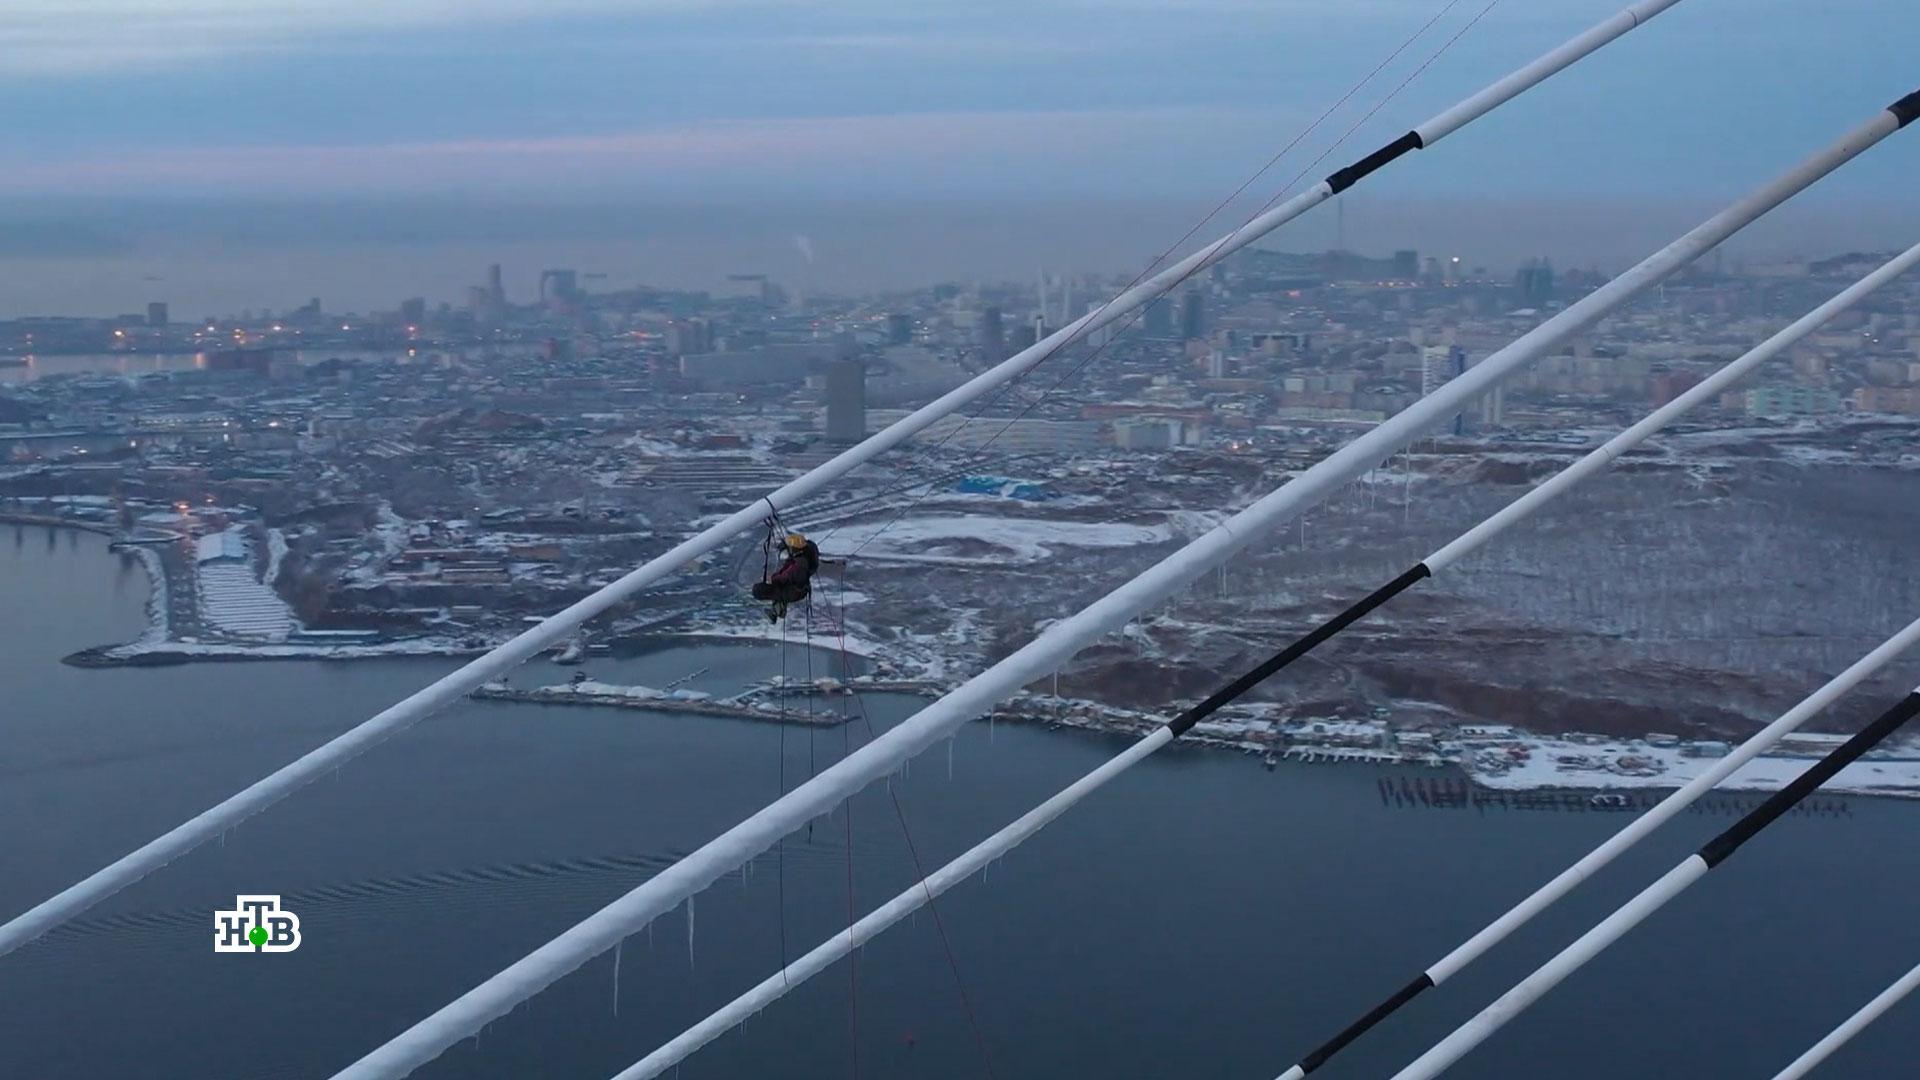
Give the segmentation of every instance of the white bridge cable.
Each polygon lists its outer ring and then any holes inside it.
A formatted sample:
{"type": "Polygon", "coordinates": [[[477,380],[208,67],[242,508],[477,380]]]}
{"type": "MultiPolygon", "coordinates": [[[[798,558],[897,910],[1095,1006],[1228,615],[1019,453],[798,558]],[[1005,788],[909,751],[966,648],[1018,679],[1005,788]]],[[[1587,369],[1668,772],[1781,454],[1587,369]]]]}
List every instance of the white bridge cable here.
{"type": "MultiPolygon", "coordinates": [[[[875,780],[1033,681],[1044,677],[1091,643],[1177,593],[1260,536],[1289,521],[1447,419],[1521,367],[1545,355],[1892,133],[1902,122],[1889,109],[1718,214],[1395,416],[1371,429],[1210,531],[1073,616],[1055,622],[1032,641],[856,751],[420,1022],[337,1075],[356,1078],[400,1076],[412,1071],[738,867],[875,780]]],[[[1416,128],[1401,143],[1420,139],[1416,128]]]]}
{"type": "MultiPolygon", "coordinates": [[[[1916,622],[1835,677],[1808,699],[1774,721],[1625,827],[1283,1073],[1281,1080],[1300,1080],[1418,995],[1450,978],[1749,762],[1920,640],[1920,622],[1916,622]]],[[[1589,475],[1598,472],[1667,425],[1706,402],[1920,262],[1920,244],[1884,264],[1753,349],[1434,552],[1408,573],[1439,572],[1589,475]]]]}
{"type": "Polygon", "coordinates": [[[1667,821],[1677,815],[1733,773],[1920,641],[1920,619],[1916,619],[1779,717],[1775,721],[1606,840],[1352,1024],[1281,1075],[1280,1080],[1300,1080],[1417,995],[1447,980],[1667,821]]]}
{"type": "Polygon", "coordinates": [[[1163,726],[966,852],[801,957],[766,980],[617,1075],[617,1080],[638,1080],[660,1076],[712,1040],[773,1003],[794,986],[823,971],[894,924],[997,859],[1123,771],[1174,740],[1170,728],[1163,726]]]}
{"type": "Polygon", "coordinates": [[[1333,197],[1405,153],[1427,147],[1677,4],[1680,0],[1642,0],[1367,156],[1161,271],[1011,357],[493,649],[1,925],[0,956],[5,955],[284,798],[375,745],[433,715],[575,633],[579,628],[681,569],[690,568],[740,534],[759,527],[766,517],[827,489],[834,481],[1021,375],[1077,339],[1120,320],[1197,273],[1212,266],[1333,197]]]}
{"type": "MultiPolygon", "coordinates": [[[[1460,4],[1461,0],[1451,0],[1312,121],[1176,241],[1149,263],[1118,295],[1122,295],[1164,262],[1174,251],[1228,207],[1318,129],[1460,4]]],[[[1406,77],[1233,230],[1216,243],[1225,244],[1249,227],[1344,144],[1353,134],[1399,94],[1493,9],[1500,0],[1489,0],[1485,6],[1406,77]]],[[[1107,352],[1108,348],[1138,320],[1146,309],[1145,304],[1128,314],[1123,325],[1112,331],[1069,370],[1049,384],[1012,416],[1005,419],[975,450],[962,471],[971,470],[987,459],[990,446],[1107,352]]],[[[851,559],[934,493],[938,478],[906,484],[894,490],[908,491],[922,489],[920,494],[896,511],[878,530],[867,534],[845,558],[851,559]]],[[[995,398],[967,415],[930,449],[939,450],[1021,385],[1018,380],[1006,384],[995,398]]],[[[828,529],[821,543],[838,533],[843,522],[828,529]]],[[[1188,280],[1184,278],[1166,284],[1168,293],[1188,280]]],[[[793,516],[807,518],[806,508],[798,508],[793,516]]],[[[1101,310],[1115,302],[1116,297],[1108,300],[1101,310]]]]}
{"type": "Polygon", "coordinates": [[[1623,905],[1471,1019],[1467,1021],[1394,1076],[1393,1080],[1431,1080],[1684,890],[1716,868],[1743,845],[1846,766],[1876,746],[1920,712],[1920,690],[1915,690],[1742,818],[1623,905]]]}
{"type": "Polygon", "coordinates": [[[1878,995],[1775,1076],[1772,1080],[1800,1080],[1852,1039],[1920,986],[1920,966],[1916,966],[1878,995]]]}
{"type": "MultiPolygon", "coordinates": [[[[1920,245],[1915,245],[1690,389],[1474,527],[1411,570],[1281,651],[1275,657],[1147,736],[879,908],[618,1074],[617,1080],[647,1080],[660,1074],[922,906],[1010,851],[1123,772],[1183,735],[1202,719],[1305,654],[1404,589],[1483,544],[1733,384],[1920,263],[1920,245]]],[[[1740,760],[1709,780],[1698,779],[1649,813],[1662,815],[1583,870],[1589,874],[1657,824],[1678,812],[1745,760],[1771,746],[1814,710],[1794,710],[1792,726],[1777,722],[1742,747],[1740,760]]],[[[1816,699],[1823,705],[1898,655],[1898,648],[1885,648],[1857,664],[1816,699]]],[[[1914,624],[1909,641],[1920,640],[1920,623],[1914,624]]],[[[1312,1059],[1316,1068],[1338,1047],[1312,1059]]]]}

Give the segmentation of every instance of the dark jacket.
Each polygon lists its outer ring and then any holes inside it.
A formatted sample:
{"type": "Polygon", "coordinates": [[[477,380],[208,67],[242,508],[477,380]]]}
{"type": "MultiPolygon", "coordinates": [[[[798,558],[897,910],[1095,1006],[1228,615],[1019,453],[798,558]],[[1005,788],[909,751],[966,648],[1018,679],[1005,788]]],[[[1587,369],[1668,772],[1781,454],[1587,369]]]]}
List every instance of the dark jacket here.
{"type": "Polygon", "coordinates": [[[774,583],[789,584],[806,584],[817,571],[820,563],[820,554],[817,545],[811,541],[807,541],[802,549],[797,552],[789,548],[784,550],[784,560],[779,569],[774,572],[771,579],[774,583]]]}

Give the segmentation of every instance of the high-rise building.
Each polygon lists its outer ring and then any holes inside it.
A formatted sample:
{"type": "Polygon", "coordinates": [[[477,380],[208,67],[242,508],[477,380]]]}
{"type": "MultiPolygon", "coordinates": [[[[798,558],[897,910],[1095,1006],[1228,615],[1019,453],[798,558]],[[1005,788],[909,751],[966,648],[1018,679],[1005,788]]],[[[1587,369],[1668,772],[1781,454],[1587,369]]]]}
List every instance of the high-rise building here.
{"type": "MultiPolygon", "coordinates": [[[[1459,346],[1430,345],[1423,347],[1421,352],[1422,398],[1430,396],[1444,384],[1466,370],[1466,352],[1459,346]]],[[[1457,435],[1464,433],[1464,414],[1455,414],[1447,426],[1457,435]]]]}
{"type": "MultiPolygon", "coordinates": [[[[1101,349],[1110,343],[1125,323],[1118,320],[1084,333],[1083,339],[1090,348],[1101,349]]],[[[1108,306],[1106,303],[1096,301],[1087,303],[1081,316],[1090,318],[1098,314],[1108,306]]]]}
{"type": "Polygon", "coordinates": [[[1830,388],[1781,383],[1771,383],[1749,388],[1745,395],[1745,408],[1747,415],[1757,417],[1775,417],[1797,415],[1818,415],[1839,412],[1842,403],[1837,392],[1830,388]]]}
{"type": "Polygon", "coordinates": [[[495,263],[489,265],[486,289],[486,298],[495,313],[503,311],[507,302],[503,287],[502,268],[500,264],[495,263]]]}
{"type": "Polygon", "coordinates": [[[1651,379],[1651,403],[1655,408],[1665,406],[1702,381],[1701,377],[1693,372],[1668,370],[1654,373],[1651,379]]]}
{"type": "Polygon", "coordinates": [[[1034,314],[1031,324],[1033,343],[1044,339],[1050,332],[1044,312],[1034,314]]]}
{"type": "Polygon", "coordinates": [[[1180,308],[1180,324],[1181,336],[1188,341],[1205,337],[1206,325],[1203,294],[1196,289],[1190,289],[1181,297],[1180,308]]]}
{"type": "Polygon", "coordinates": [[[1397,280],[1410,281],[1416,280],[1419,276],[1419,258],[1417,250],[1399,250],[1394,252],[1392,259],[1394,276],[1397,280]]]}
{"type": "Polygon", "coordinates": [[[402,301],[399,309],[401,321],[409,327],[417,327],[425,321],[426,303],[424,298],[416,297],[407,299],[402,301]]]}
{"type": "Polygon", "coordinates": [[[151,327],[166,327],[169,323],[169,311],[168,304],[164,302],[152,302],[147,305],[146,323],[151,327]]]}
{"type": "Polygon", "coordinates": [[[994,305],[987,305],[980,310],[976,318],[974,333],[975,344],[986,359],[996,361],[1010,354],[1006,322],[1002,309],[994,305]]]}
{"type": "Polygon", "coordinates": [[[826,376],[826,397],[827,401],[826,436],[829,442],[850,445],[866,438],[865,369],[862,360],[854,358],[834,361],[828,365],[826,376]]]}
{"type": "Polygon", "coordinates": [[[1017,353],[1035,344],[1036,340],[1034,325],[1023,324],[1016,327],[1010,334],[1008,339],[1007,348],[1010,355],[1017,353]]]}
{"type": "Polygon", "coordinates": [[[999,306],[987,305],[980,310],[977,320],[975,334],[976,344],[987,360],[996,362],[1008,355],[1006,345],[1003,314],[999,306]]]}
{"type": "Polygon", "coordinates": [[[1149,337],[1170,337],[1173,333],[1173,302],[1164,296],[1155,299],[1146,306],[1142,319],[1143,332],[1149,337]]]}
{"type": "Polygon", "coordinates": [[[1164,450],[1182,444],[1181,420],[1147,417],[1121,418],[1113,422],[1114,443],[1117,448],[1136,450],[1164,450]]]}
{"type": "Polygon", "coordinates": [[[733,273],[727,275],[721,288],[721,295],[731,298],[756,298],[766,306],[777,308],[786,306],[787,292],[763,273],[733,273]]]}
{"type": "Polygon", "coordinates": [[[1481,400],[1481,425],[1483,430],[1496,429],[1504,426],[1504,385],[1496,384],[1481,400]]]}
{"type": "Polygon", "coordinates": [[[911,315],[903,313],[887,314],[887,340],[890,345],[909,344],[912,339],[914,322],[911,315]]]}
{"type": "Polygon", "coordinates": [[[571,269],[551,269],[542,271],[539,281],[540,300],[543,305],[558,303],[570,304],[577,300],[579,296],[576,271],[571,269]]]}
{"type": "Polygon", "coordinates": [[[701,319],[672,320],[668,325],[666,332],[666,345],[668,353],[674,356],[698,355],[714,351],[710,323],[701,319]]]}
{"type": "Polygon", "coordinates": [[[1543,258],[1529,260],[1516,272],[1515,287],[1523,306],[1541,308],[1554,299],[1555,294],[1553,269],[1549,260],[1543,258]]]}

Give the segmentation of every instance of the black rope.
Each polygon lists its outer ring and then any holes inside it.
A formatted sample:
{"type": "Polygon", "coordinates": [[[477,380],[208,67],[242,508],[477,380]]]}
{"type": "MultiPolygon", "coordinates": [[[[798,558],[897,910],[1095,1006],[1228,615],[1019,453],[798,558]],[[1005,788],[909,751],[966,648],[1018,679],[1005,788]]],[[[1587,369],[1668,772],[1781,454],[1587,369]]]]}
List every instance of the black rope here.
{"type": "MultiPolygon", "coordinates": [[[[788,950],[784,882],[784,835],[776,841],[776,866],[780,960],[780,968],[785,982],[788,963],[788,950]]],[[[779,797],[785,796],[786,721],[783,715],[777,722],[779,747],[779,797]]],[[[781,625],[781,693],[785,694],[787,679],[787,664],[786,660],[787,626],[783,619],[781,625]]]]}

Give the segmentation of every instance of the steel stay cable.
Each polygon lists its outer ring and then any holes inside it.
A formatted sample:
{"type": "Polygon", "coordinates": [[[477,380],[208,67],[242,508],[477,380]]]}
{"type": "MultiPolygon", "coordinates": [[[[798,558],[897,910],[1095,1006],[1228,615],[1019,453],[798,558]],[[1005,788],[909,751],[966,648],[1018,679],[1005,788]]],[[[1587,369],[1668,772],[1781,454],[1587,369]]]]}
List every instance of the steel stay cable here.
{"type": "MultiPolygon", "coordinates": [[[[1458,560],[1648,438],[1853,307],[1920,262],[1919,244],[1861,279],[1648,416],[1519,497],[1406,572],[1332,618],[958,858],[933,873],[934,881],[903,893],[862,919],[859,934],[827,942],[801,957],[775,980],[766,980],[621,1075],[621,1080],[654,1076],[730,1026],[732,1018],[767,1006],[796,971],[801,982],[835,960],[842,949],[870,939],[915,909],[918,889],[925,888],[930,899],[1000,857],[1123,771],[1193,728],[1197,723],[1413,585],[1458,560]]],[[[1739,765],[1920,640],[1919,622],[1880,646],[1808,700],[1624,831],[1620,842],[1575,867],[1583,877],[1739,765]]],[[[1305,1075],[1417,992],[1397,995],[1287,1075],[1305,1075]]],[[[1565,876],[1555,886],[1579,880],[1565,876]]]]}
{"type": "MultiPolygon", "coordinates": [[[[1092,313],[1089,323],[1103,314],[1116,302],[1148,277],[1176,251],[1310,136],[1436,24],[1464,0],[1448,0],[1440,10],[1289,141],[1266,162],[1190,227],[1185,233],[1155,257],[1121,289],[1113,294],[1092,313]]],[[[937,452],[975,420],[982,417],[1038,369],[1081,339],[1077,333],[1063,340],[1040,362],[1003,386],[991,401],[983,404],[945,435],[928,452],[937,452]]],[[[1321,154],[1312,164],[1213,247],[1220,247],[1234,239],[1265,211],[1272,208],[1282,196],[1354,133],[1351,127],[1345,135],[1321,154]]],[[[997,431],[977,450],[971,462],[962,468],[971,469],[985,458],[985,450],[1014,422],[1028,414],[1061,386],[1065,379],[1056,381],[1026,405],[1006,426],[997,431]]],[[[1103,353],[1107,344],[1116,339],[1134,324],[1145,313],[1143,307],[1136,310],[1123,327],[1114,332],[1069,374],[1077,374],[1094,358],[1103,353]]],[[[1175,279],[1165,292],[1170,292],[1199,271],[1197,267],[1175,279]]],[[[923,500],[924,495],[901,512],[906,513],[923,500]]],[[[1369,119],[1381,107],[1377,105],[1366,115],[1369,119]]],[[[1387,100],[1406,87],[1405,81],[1387,100]]],[[[839,530],[837,526],[826,534],[829,538],[839,530]]],[[[1070,324],[1074,319],[1070,312],[1065,314],[1070,324]]],[[[1420,71],[1433,61],[1431,57],[1420,71]]],[[[1452,45],[1451,40],[1442,50],[1452,45]]]]}
{"type": "MultiPolygon", "coordinates": [[[[1303,179],[1314,171],[1382,108],[1393,100],[1498,5],[1499,0],[1490,1],[1464,26],[1443,44],[1397,86],[1369,110],[1332,144],[1257,210],[1225,237],[1216,243],[1216,248],[1225,246],[1276,204],[1303,179]]],[[[1129,314],[1124,325],[1110,335],[1098,346],[1093,349],[1065,374],[1058,379],[1023,409],[993,432],[977,451],[975,461],[983,460],[987,449],[1001,436],[1069,381],[1076,377],[1105,353],[1107,347],[1144,315],[1144,307],[1129,314]]],[[[869,535],[845,557],[851,559],[861,550],[884,533],[927,498],[932,492],[927,491],[897,513],[880,528],[869,535]]],[[[1169,290],[1177,288],[1199,271],[1197,267],[1178,278],[1169,290]]],[[[1410,40],[1393,54],[1397,56],[1414,40],[1410,40]]],[[[1331,109],[1315,122],[1315,127],[1331,113],[1331,109]]],[[[1460,0],[1453,0],[1441,14],[1451,9],[1460,0]]],[[[1429,27],[1442,16],[1436,16],[1428,23],[1429,27]]],[[[1342,99],[1343,104],[1358,88],[1342,99]]],[[[1385,62],[1373,74],[1386,67],[1385,62]]],[[[1416,38],[1426,31],[1424,26],[1416,38]]],[[[1373,78],[1372,74],[1361,85],[1373,78]]]]}
{"type": "MultiPolygon", "coordinates": [[[[0,957],[16,949],[271,806],[361,754],[447,708],[555,644],[587,622],[698,562],[759,522],[757,499],[516,635],[93,872],[0,925],[0,957]]],[[[1410,151],[1426,148],[1473,123],[1676,5],[1681,0],[1638,0],[1629,7],[1462,100],[1401,137],[1270,212],[1230,248],[1217,246],[1188,256],[1138,285],[1123,301],[1110,305],[1104,321],[1164,294],[1162,282],[1181,267],[1211,262],[1294,220],[1410,151]]],[[[879,456],[1046,358],[1059,341],[1105,323],[1090,315],[1006,360],[763,497],[771,508],[805,499],[864,462],[879,456]]]]}
{"type": "MultiPolygon", "coordinates": [[[[928,907],[936,926],[966,1019],[983,1060],[984,1068],[990,1080],[997,1076],[990,1050],[978,1021],[977,1014],[944,923],[930,889],[926,890],[928,907]]],[[[886,786],[918,879],[925,891],[926,875],[900,799],[891,777],[887,777],[886,786]]],[[[840,588],[841,610],[837,629],[843,676],[850,672],[850,662],[845,640],[846,612],[845,590],[847,581],[843,575],[840,588]]],[[[856,709],[871,740],[876,734],[862,694],[848,682],[856,709]]],[[[850,912],[848,931],[852,932],[853,920],[850,912]]]]}
{"type": "Polygon", "coordinates": [[[1920,986],[1920,966],[1916,966],[1882,991],[1775,1076],[1772,1080],[1800,1080],[1920,986]]]}
{"type": "MultiPolygon", "coordinates": [[[[432,1059],[713,881],[858,790],[1134,616],[1175,594],[1204,572],[1370,468],[1466,402],[1552,350],[1881,141],[1898,126],[1883,114],[1863,123],[1729,205],[1629,270],[1573,304],[1420,402],[1357,437],[1202,536],[1043,633],[774,803],[761,809],[350,1065],[342,1077],[384,1077],[404,1073],[432,1059]]],[[[1630,32],[1678,0],[1642,0],[1530,62],[1271,212],[1267,220],[1272,227],[1298,216],[1405,154],[1434,144],[1630,32]]],[[[942,406],[937,402],[848,454],[870,456],[907,437],[942,406]]],[[[781,491],[780,498],[794,497],[827,480],[833,470],[823,469],[781,491]]],[[[1165,272],[1142,286],[1140,297],[1155,296],[1165,272]]],[[[1225,258],[1228,248],[1191,255],[1193,261],[1225,258]]],[[[1251,230],[1239,243],[1249,243],[1260,230],[1251,230]]],[[[709,533],[734,526],[732,518],[709,533]]]]}
{"type": "Polygon", "coordinates": [[[1432,1080],[1684,890],[1714,870],[1750,840],[1850,764],[1897,731],[1920,712],[1920,689],[1916,689],[1777,791],[1759,807],[1751,811],[1620,907],[1496,1000],[1397,1073],[1392,1080],[1432,1080]]]}

